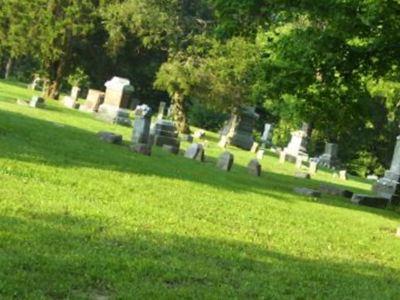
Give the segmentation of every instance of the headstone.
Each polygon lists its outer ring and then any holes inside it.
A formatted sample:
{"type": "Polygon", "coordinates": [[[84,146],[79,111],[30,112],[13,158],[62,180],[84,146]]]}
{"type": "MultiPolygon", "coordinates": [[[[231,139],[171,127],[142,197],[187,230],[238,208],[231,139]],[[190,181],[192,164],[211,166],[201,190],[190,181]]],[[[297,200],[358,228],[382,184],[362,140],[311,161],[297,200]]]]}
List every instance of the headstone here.
{"type": "Polygon", "coordinates": [[[184,157],[194,160],[197,160],[203,162],[205,157],[204,153],[204,149],[203,145],[195,143],[188,147],[184,157]]]}
{"type": "Polygon", "coordinates": [[[268,147],[272,146],[272,141],[273,125],[268,123],[267,122],[264,126],[264,130],[261,139],[262,143],[268,147]]]}
{"type": "Polygon", "coordinates": [[[130,104],[132,94],[134,90],[133,86],[130,85],[130,81],[127,79],[116,77],[105,83],[106,88],[105,99],[103,104],[99,108],[98,112],[98,116],[102,119],[108,122],[114,123],[126,126],[131,126],[132,123],[129,117],[129,112],[128,108],[130,104]]]}
{"type": "Polygon", "coordinates": [[[262,160],[263,160],[265,152],[265,150],[261,149],[262,150],[258,150],[257,155],[256,154],[257,159],[261,161],[262,160]]]}
{"type": "Polygon", "coordinates": [[[164,117],[166,106],[166,102],[162,101],[161,101],[159,105],[159,109],[157,117],[158,120],[162,120],[164,117]]]}
{"type": "Polygon", "coordinates": [[[227,171],[229,172],[231,169],[233,165],[234,161],[234,155],[229,152],[225,152],[219,156],[217,163],[217,167],[222,170],[227,171]]]}
{"type": "Polygon", "coordinates": [[[294,191],[297,194],[305,196],[318,198],[321,197],[321,193],[318,191],[312,189],[306,188],[295,188],[294,191]]]}
{"type": "Polygon", "coordinates": [[[97,135],[102,141],[112,144],[122,144],[123,140],[123,139],[122,135],[115,134],[111,132],[107,132],[101,131],[102,132],[98,132],[97,135]]]}
{"type": "Polygon", "coordinates": [[[153,133],[152,131],[153,138],[152,138],[154,145],[161,147],[165,145],[173,147],[172,152],[178,154],[179,152],[180,146],[180,142],[178,138],[178,133],[175,125],[172,121],[164,120],[158,120],[155,124],[153,128],[153,133]]]}
{"type": "Polygon", "coordinates": [[[226,136],[222,136],[218,144],[219,147],[223,149],[227,149],[226,148],[228,144],[228,137],[226,136]]]}
{"type": "Polygon", "coordinates": [[[311,160],[309,164],[309,172],[311,175],[315,175],[317,173],[318,169],[318,162],[311,160]]]}
{"type": "Polygon", "coordinates": [[[261,176],[262,167],[258,160],[256,159],[254,159],[250,161],[247,167],[250,175],[257,176],[257,177],[261,176]]]}
{"type": "Polygon", "coordinates": [[[379,177],[375,175],[368,175],[367,178],[367,180],[376,181],[380,180],[379,179],[379,177]]]}
{"type": "Polygon", "coordinates": [[[193,136],[195,137],[193,138],[201,139],[205,138],[206,134],[207,133],[203,130],[199,130],[195,132],[193,136]]]}
{"type": "Polygon", "coordinates": [[[386,208],[386,207],[389,203],[389,199],[377,196],[364,195],[360,194],[354,194],[351,200],[352,203],[359,205],[367,206],[377,208],[386,208]]]}
{"type": "Polygon", "coordinates": [[[351,191],[337,187],[338,186],[328,185],[322,185],[319,187],[319,191],[324,194],[343,197],[351,199],[352,198],[354,193],[351,191]]]}
{"type": "Polygon", "coordinates": [[[339,166],[340,162],[338,158],[338,144],[334,143],[326,143],[325,148],[324,154],[323,155],[319,157],[319,164],[324,167],[331,168],[335,168],[339,166]]]}
{"type": "Polygon", "coordinates": [[[297,169],[301,169],[303,165],[303,160],[305,159],[301,156],[298,156],[296,159],[296,167],[297,169]]]}
{"type": "Polygon", "coordinates": [[[77,101],[79,97],[79,94],[81,90],[79,87],[75,86],[73,87],[72,88],[70,96],[74,101],[77,101]]]}
{"type": "Polygon", "coordinates": [[[295,178],[302,179],[307,179],[307,180],[311,179],[311,177],[309,173],[301,172],[296,172],[295,174],[295,178]]]}
{"type": "Polygon", "coordinates": [[[138,144],[149,144],[150,142],[150,138],[149,140],[151,121],[152,111],[150,107],[146,105],[141,105],[136,108],[135,113],[135,118],[133,131],[132,136],[132,143],[133,145],[138,144]]]}
{"type": "Polygon", "coordinates": [[[339,178],[340,180],[344,180],[344,181],[348,180],[347,170],[346,172],[346,170],[343,170],[339,171],[339,178]]]}
{"type": "Polygon", "coordinates": [[[147,156],[151,156],[151,145],[147,144],[134,144],[130,146],[130,150],[136,153],[142,154],[147,156]]]}
{"type": "Polygon", "coordinates": [[[45,103],[45,102],[44,98],[37,96],[33,96],[29,104],[29,106],[33,107],[34,108],[43,108],[45,103]]]}
{"type": "Polygon", "coordinates": [[[397,228],[396,237],[400,238],[400,226],[397,228]]]}
{"type": "Polygon", "coordinates": [[[283,151],[281,151],[280,154],[279,163],[283,164],[284,162],[285,164],[286,158],[286,153],[283,151]]]}
{"type": "Polygon", "coordinates": [[[260,144],[256,142],[254,142],[251,149],[251,153],[252,153],[256,154],[257,152],[260,148],[260,144]]]}
{"type": "Polygon", "coordinates": [[[304,157],[305,160],[309,159],[308,158],[307,150],[308,138],[308,133],[306,128],[306,124],[304,124],[302,130],[299,130],[292,133],[291,141],[290,141],[288,145],[284,150],[287,156],[286,159],[289,157],[295,158],[299,156],[304,157]]]}
{"type": "Polygon", "coordinates": [[[28,85],[28,88],[32,90],[40,90],[40,84],[42,81],[40,77],[38,76],[36,76],[31,84],[28,85]]]}
{"type": "Polygon", "coordinates": [[[386,171],[384,177],[378,180],[379,181],[373,185],[373,190],[378,196],[383,197],[389,199],[391,203],[396,204],[400,204],[400,136],[398,136],[396,143],[390,169],[386,171]]]}
{"type": "Polygon", "coordinates": [[[86,112],[98,112],[100,106],[104,103],[105,93],[101,91],[97,90],[90,89],[87,96],[86,100],[84,104],[80,106],[80,110],[86,112]]]}
{"type": "Polygon", "coordinates": [[[232,116],[231,118],[221,132],[221,142],[223,138],[225,138],[225,142],[220,144],[222,145],[226,142],[245,150],[251,150],[254,142],[253,135],[253,131],[256,121],[259,117],[251,107],[247,109],[242,111],[236,116],[232,116]]]}

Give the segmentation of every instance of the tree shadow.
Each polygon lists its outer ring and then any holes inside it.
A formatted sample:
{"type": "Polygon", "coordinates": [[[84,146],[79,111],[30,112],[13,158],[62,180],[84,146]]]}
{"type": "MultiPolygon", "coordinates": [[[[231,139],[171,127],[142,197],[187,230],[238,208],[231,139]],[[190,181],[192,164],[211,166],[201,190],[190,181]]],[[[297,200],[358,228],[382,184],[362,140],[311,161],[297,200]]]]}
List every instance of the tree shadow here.
{"type": "MultiPolygon", "coordinates": [[[[13,160],[37,164],[43,164],[67,169],[79,167],[103,170],[110,170],[125,173],[176,179],[195,182],[238,193],[255,193],[281,201],[294,201],[293,194],[293,188],[298,186],[315,187],[326,182],[303,180],[286,175],[274,173],[266,169],[261,178],[243,175],[248,173],[246,167],[235,165],[232,172],[228,173],[218,170],[215,166],[216,158],[209,157],[207,162],[199,168],[199,162],[168,154],[155,147],[154,154],[151,158],[130,152],[128,148],[103,143],[96,137],[96,133],[71,126],[33,118],[19,113],[4,111],[0,111],[0,157],[13,160]]],[[[398,219],[398,214],[388,211],[355,206],[348,201],[330,197],[325,197],[319,202],[322,204],[375,213],[393,219],[398,219]]],[[[311,201],[307,198],[298,196],[296,200],[311,201]]],[[[82,118],[89,118],[89,116],[79,113],[82,118]]]]}
{"type": "Polygon", "coordinates": [[[262,245],[219,238],[195,237],[154,232],[138,228],[129,231],[115,220],[73,216],[66,212],[65,214],[34,214],[20,218],[0,216],[1,241],[0,254],[0,296],[5,298],[28,299],[113,299],[150,298],[210,298],[217,299],[236,298],[240,299],[259,298],[320,299],[324,298],[341,299],[345,298],[360,299],[398,299],[400,279],[397,269],[377,264],[321,258],[311,258],[306,249],[298,256],[271,250],[270,245],[262,245]]]}

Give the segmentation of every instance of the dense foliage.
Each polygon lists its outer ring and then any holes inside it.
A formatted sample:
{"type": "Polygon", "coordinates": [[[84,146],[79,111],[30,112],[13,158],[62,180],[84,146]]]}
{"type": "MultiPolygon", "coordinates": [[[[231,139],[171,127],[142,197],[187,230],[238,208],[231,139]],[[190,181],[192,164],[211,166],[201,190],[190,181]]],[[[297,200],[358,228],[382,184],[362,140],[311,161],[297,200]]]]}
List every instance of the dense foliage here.
{"type": "Polygon", "coordinates": [[[274,140],[278,146],[286,145],[291,131],[305,121],[312,126],[310,153],[315,156],[322,151],[324,142],[336,142],[340,144],[340,156],[351,170],[360,174],[381,173],[390,161],[400,118],[398,107],[400,92],[399,80],[400,6],[398,1],[371,0],[329,1],[290,0],[165,0],[77,1],[55,0],[50,1],[0,0],[0,59],[5,77],[12,75],[31,80],[33,74],[41,74],[50,80],[48,95],[56,98],[64,83],[67,88],[78,75],[97,89],[114,74],[130,78],[135,86],[139,100],[156,106],[159,101],[169,97],[174,107],[174,118],[181,132],[188,132],[190,120],[201,111],[195,105],[218,112],[207,124],[218,124],[221,113],[234,113],[242,107],[251,105],[266,113],[260,122],[274,122],[276,126],[274,140]]]}

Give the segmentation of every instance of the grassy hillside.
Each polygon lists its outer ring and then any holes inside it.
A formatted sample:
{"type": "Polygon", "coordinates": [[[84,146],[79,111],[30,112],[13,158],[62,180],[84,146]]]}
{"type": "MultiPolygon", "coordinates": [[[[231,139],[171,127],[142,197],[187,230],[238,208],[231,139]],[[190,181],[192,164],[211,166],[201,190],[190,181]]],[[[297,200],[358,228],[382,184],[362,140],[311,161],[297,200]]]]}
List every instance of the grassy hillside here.
{"type": "Polygon", "coordinates": [[[292,191],[295,186],[317,186],[324,181],[346,186],[355,191],[365,192],[370,189],[369,183],[357,178],[342,183],[327,172],[321,172],[311,181],[294,179],[295,166],[290,164],[281,165],[271,153],[262,162],[264,172],[261,178],[250,177],[245,168],[253,154],[232,148],[236,161],[232,173],[225,173],[215,168],[215,159],[222,151],[216,147],[217,135],[208,132],[207,162],[203,164],[167,154],[156,147],[151,158],[129,152],[127,147],[104,144],[95,137],[96,131],[107,130],[121,133],[128,142],[131,133],[128,128],[106,124],[89,115],[63,108],[56,102],[50,100],[44,110],[15,105],[15,99],[21,97],[30,98],[30,92],[17,84],[0,82],[0,299],[54,299],[213,298],[267,298],[400,299],[400,240],[393,235],[400,222],[399,213],[355,206],[344,199],[332,197],[314,199],[295,195],[292,191]]]}

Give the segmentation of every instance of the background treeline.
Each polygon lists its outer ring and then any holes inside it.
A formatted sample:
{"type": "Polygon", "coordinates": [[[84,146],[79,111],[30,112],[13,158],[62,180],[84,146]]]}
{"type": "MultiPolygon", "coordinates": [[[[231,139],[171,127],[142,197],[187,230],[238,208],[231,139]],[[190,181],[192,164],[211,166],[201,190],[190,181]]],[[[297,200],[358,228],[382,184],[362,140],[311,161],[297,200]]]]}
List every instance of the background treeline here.
{"type": "Polygon", "coordinates": [[[78,84],[83,87],[102,88],[105,81],[115,75],[130,78],[136,89],[136,97],[156,108],[160,100],[170,100],[174,105],[174,117],[181,132],[187,132],[190,124],[217,130],[227,115],[237,113],[243,106],[254,105],[261,116],[260,130],[264,121],[276,123],[274,142],[279,146],[285,146],[292,132],[305,120],[312,126],[311,155],[323,152],[324,142],[339,142],[341,157],[349,169],[362,175],[373,173],[381,174],[390,161],[399,124],[400,3],[394,0],[326,0],[322,1],[300,0],[96,0],[0,0],[0,64],[3,76],[30,82],[35,74],[48,78],[47,96],[57,98],[61,90],[68,91],[71,85],[78,84]]]}

